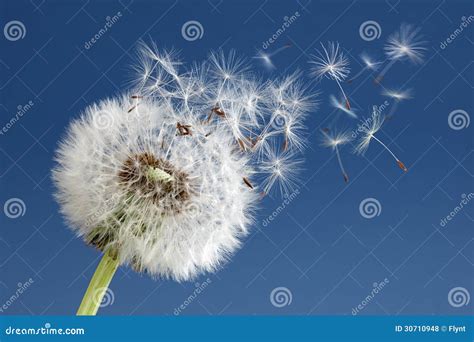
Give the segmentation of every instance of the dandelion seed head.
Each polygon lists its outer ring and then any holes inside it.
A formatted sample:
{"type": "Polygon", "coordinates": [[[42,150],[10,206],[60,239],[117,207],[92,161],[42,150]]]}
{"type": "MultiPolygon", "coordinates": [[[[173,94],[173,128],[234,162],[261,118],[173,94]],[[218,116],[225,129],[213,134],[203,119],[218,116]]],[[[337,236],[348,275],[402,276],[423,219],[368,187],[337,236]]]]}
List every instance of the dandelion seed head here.
{"type": "Polygon", "coordinates": [[[316,55],[312,55],[310,62],[312,65],[312,75],[319,79],[325,77],[341,82],[348,76],[350,72],[348,60],[337,42],[328,42],[327,46],[324,46],[321,42],[321,50],[318,50],[316,55]]]}
{"type": "Polygon", "coordinates": [[[376,70],[380,66],[381,62],[373,60],[368,54],[363,53],[361,56],[360,56],[363,62],[366,67],[367,68],[371,70],[376,70]]]}
{"type": "Polygon", "coordinates": [[[338,100],[334,95],[330,95],[330,104],[335,108],[345,113],[352,118],[358,118],[357,113],[356,115],[355,109],[347,109],[347,108],[343,103],[345,102],[341,100],[338,100]]]}
{"type": "Polygon", "coordinates": [[[355,153],[363,155],[367,150],[369,146],[371,141],[374,137],[374,136],[381,128],[383,123],[383,119],[381,115],[377,112],[373,112],[372,116],[361,124],[359,127],[360,132],[362,133],[360,138],[354,149],[355,153]]]}
{"type": "Polygon", "coordinates": [[[396,101],[400,101],[412,98],[412,91],[410,90],[402,90],[404,91],[397,90],[399,91],[387,89],[382,93],[382,95],[395,99],[396,101]]]}
{"type": "Polygon", "coordinates": [[[339,146],[344,145],[348,143],[352,140],[350,132],[346,131],[337,131],[333,132],[332,130],[328,132],[323,131],[323,137],[322,142],[323,146],[328,147],[334,149],[339,146]]]}
{"type": "Polygon", "coordinates": [[[241,238],[246,235],[251,224],[260,189],[267,193],[275,186],[284,194],[297,186],[297,174],[301,164],[296,155],[304,145],[303,120],[314,101],[296,75],[276,80],[262,81],[250,73],[244,60],[234,54],[213,53],[208,62],[193,65],[188,69],[182,67],[174,52],[161,51],[154,45],[142,45],[134,69],[137,74],[132,92],[116,99],[109,99],[90,106],[71,124],[57,151],[53,179],[57,189],[56,196],[63,214],[74,230],[87,243],[103,251],[110,249],[117,251],[121,263],[156,277],[170,278],[179,281],[191,279],[200,274],[217,270],[239,248],[241,238]],[[276,115],[286,117],[282,127],[274,124],[276,115]],[[288,148],[282,152],[278,141],[287,141],[288,148]]]}
{"type": "Polygon", "coordinates": [[[415,63],[419,63],[423,60],[425,49],[425,42],[421,40],[421,37],[417,28],[408,24],[402,24],[399,30],[390,35],[384,48],[387,57],[392,60],[404,59],[408,59],[415,63]]]}

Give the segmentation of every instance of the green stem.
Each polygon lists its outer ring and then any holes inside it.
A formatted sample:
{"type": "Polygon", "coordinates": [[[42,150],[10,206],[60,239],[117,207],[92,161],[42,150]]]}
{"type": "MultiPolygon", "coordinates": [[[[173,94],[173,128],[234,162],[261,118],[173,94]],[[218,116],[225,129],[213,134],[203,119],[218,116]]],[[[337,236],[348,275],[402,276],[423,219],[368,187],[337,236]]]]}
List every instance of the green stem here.
{"type": "Polygon", "coordinates": [[[78,316],[86,315],[87,316],[95,316],[111,281],[118,267],[119,263],[118,256],[109,249],[104,254],[90,282],[77,313],[78,316]]]}

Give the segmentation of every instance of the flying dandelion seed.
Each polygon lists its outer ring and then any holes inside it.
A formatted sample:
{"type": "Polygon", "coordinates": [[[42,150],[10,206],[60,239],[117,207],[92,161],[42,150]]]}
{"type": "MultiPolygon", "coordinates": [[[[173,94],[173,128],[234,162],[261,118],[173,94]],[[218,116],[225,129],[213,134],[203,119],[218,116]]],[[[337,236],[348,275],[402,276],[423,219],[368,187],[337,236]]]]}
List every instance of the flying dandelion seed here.
{"type": "Polygon", "coordinates": [[[358,154],[364,154],[368,148],[370,143],[372,139],[379,143],[384,149],[388,151],[395,160],[399,168],[405,172],[409,171],[404,164],[382,141],[375,136],[382,126],[383,120],[378,113],[372,113],[371,120],[368,125],[363,124],[359,126],[362,136],[357,144],[354,151],[358,154]]]}
{"type": "Polygon", "coordinates": [[[346,108],[334,95],[330,95],[330,102],[333,107],[347,114],[349,117],[353,118],[357,118],[359,117],[355,114],[355,110],[346,108]]]}
{"type": "Polygon", "coordinates": [[[265,176],[262,182],[262,194],[269,194],[272,188],[276,186],[279,188],[281,193],[290,193],[296,190],[299,182],[298,175],[301,170],[302,160],[295,158],[295,152],[288,151],[279,154],[272,150],[272,153],[269,154],[266,159],[261,162],[259,168],[259,172],[265,175],[265,176]]]}
{"type": "Polygon", "coordinates": [[[346,79],[350,72],[348,60],[337,42],[328,42],[327,47],[325,47],[321,42],[322,51],[317,49],[318,55],[311,55],[312,59],[309,63],[313,64],[312,71],[312,75],[319,79],[326,77],[336,82],[345,100],[345,106],[349,111],[351,108],[349,100],[345,93],[341,83],[346,79]]]}
{"type": "Polygon", "coordinates": [[[272,60],[272,58],[281,52],[291,47],[291,44],[288,43],[280,47],[272,52],[268,53],[261,50],[258,51],[256,56],[252,58],[260,60],[265,68],[269,71],[270,71],[276,68],[272,60]]]}
{"type": "Polygon", "coordinates": [[[349,132],[338,132],[332,133],[329,129],[321,130],[323,137],[323,146],[329,147],[335,151],[340,169],[344,180],[347,184],[349,182],[349,178],[347,173],[344,167],[340,154],[339,147],[350,142],[351,141],[351,137],[349,132]]]}
{"type": "Polygon", "coordinates": [[[373,72],[377,70],[382,62],[372,60],[367,54],[363,53],[362,55],[361,53],[361,59],[363,63],[363,66],[360,71],[356,74],[349,80],[348,79],[347,83],[351,83],[363,74],[364,72],[369,71],[373,72]]]}
{"type": "Polygon", "coordinates": [[[401,61],[408,60],[414,63],[421,63],[423,60],[426,42],[421,40],[422,38],[419,32],[420,30],[412,25],[406,24],[402,24],[399,30],[390,35],[384,48],[387,59],[389,61],[374,81],[376,84],[380,83],[387,72],[397,61],[401,61]]]}
{"type": "Polygon", "coordinates": [[[284,194],[298,186],[297,174],[303,162],[297,157],[304,146],[304,118],[314,102],[296,73],[281,79],[262,82],[252,75],[246,63],[232,52],[226,55],[222,52],[212,53],[208,62],[194,65],[184,71],[173,52],[159,52],[155,45],[140,48],[136,70],[138,74],[133,92],[118,99],[104,100],[87,108],[80,118],[72,122],[57,151],[53,178],[57,189],[56,196],[63,214],[74,230],[86,243],[103,251],[103,257],[94,274],[77,313],[81,315],[95,315],[104,294],[118,266],[125,265],[156,278],[168,278],[178,281],[187,281],[205,272],[215,272],[239,248],[241,239],[249,230],[260,192],[269,193],[275,185],[284,194]]]}
{"type": "Polygon", "coordinates": [[[385,116],[384,120],[388,120],[392,118],[400,102],[404,100],[411,99],[412,97],[412,91],[410,90],[401,91],[385,90],[382,94],[382,95],[390,98],[393,100],[393,104],[390,110],[385,116]]]}

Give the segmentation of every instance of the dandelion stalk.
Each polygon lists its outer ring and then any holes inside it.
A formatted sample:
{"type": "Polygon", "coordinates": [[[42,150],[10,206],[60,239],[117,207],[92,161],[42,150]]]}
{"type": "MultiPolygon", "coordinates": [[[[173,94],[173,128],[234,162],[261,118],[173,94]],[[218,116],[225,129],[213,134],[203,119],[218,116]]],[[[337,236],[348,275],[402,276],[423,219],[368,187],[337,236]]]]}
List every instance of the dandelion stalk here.
{"type": "Polygon", "coordinates": [[[77,312],[77,316],[95,316],[99,307],[113,277],[119,265],[119,259],[117,253],[112,250],[114,249],[108,249],[104,254],[90,282],[79,308],[77,312]]]}

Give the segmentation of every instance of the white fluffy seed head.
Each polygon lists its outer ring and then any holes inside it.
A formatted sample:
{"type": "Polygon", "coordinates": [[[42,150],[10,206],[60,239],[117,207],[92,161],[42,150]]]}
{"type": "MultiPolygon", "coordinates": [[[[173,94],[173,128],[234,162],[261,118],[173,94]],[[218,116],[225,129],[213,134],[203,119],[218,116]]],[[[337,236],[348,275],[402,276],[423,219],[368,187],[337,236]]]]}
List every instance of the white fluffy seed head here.
{"type": "Polygon", "coordinates": [[[57,165],[52,173],[57,189],[56,195],[63,213],[75,231],[88,243],[102,250],[114,249],[122,262],[131,265],[134,269],[159,277],[187,280],[203,272],[214,271],[236,250],[250,227],[259,191],[268,192],[276,184],[285,193],[296,187],[296,174],[301,162],[294,159],[304,146],[304,118],[315,103],[314,98],[307,95],[307,89],[298,80],[297,74],[278,80],[263,81],[250,74],[248,66],[233,53],[227,56],[220,52],[212,54],[208,62],[183,68],[173,52],[161,52],[154,46],[142,45],[134,70],[138,72],[132,92],[118,99],[105,100],[86,109],[80,118],[72,122],[57,152],[57,165]],[[263,178],[261,186],[255,182],[263,178]]]}
{"type": "Polygon", "coordinates": [[[390,35],[384,48],[387,56],[390,60],[408,59],[415,63],[419,63],[423,61],[424,53],[426,50],[425,46],[426,44],[422,39],[419,33],[419,29],[410,24],[402,24],[399,29],[399,30],[390,35]]]}
{"type": "Polygon", "coordinates": [[[367,150],[369,146],[371,141],[374,137],[374,134],[378,132],[382,126],[384,120],[382,116],[377,112],[373,112],[372,116],[368,120],[368,124],[365,123],[360,126],[360,130],[362,134],[361,137],[355,147],[354,152],[357,154],[363,155],[367,150]]]}
{"type": "Polygon", "coordinates": [[[203,124],[191,117],[182,117],[182,125],[188,126],[189,134],[178,128],[175,120],[180,114],[170,112],[170,108],[155,100],[142,99],[136,109],[128,112],[135,104],[128,96],[117,100],[106,100],[88,108],[81,118],[72,122],[57,152],[57,166],[52,173],[58,190],[57,197],[63,213],[71,225],[84,240],[102,250],[110,248],[116,249],[122,262],[129,264],[139,271],[144,271],[156,276],[168,277],[178,280],[186,280],[202,272],[215,270],[239,245],[239,239],[245,235],[252,220],[252,212],[258,196],[245,185],[242,177],[250,177],[253,171],[248,158],[236,148],[233,137],[226,128],[218,124],[203,124]],[[155,174],[162,171],[167,174],[155,174]]]}
{"type": "Polygon", "coordinates": [[[341,82],[348,76],[350,72],[348,60],[337,42],[328,42],[327,46],[325,46],[321,43],[321,50],[318,50],[318,55],[312,55],[312,60],[309,61],[313,65],[312,70],[312,74],[318,79],[325,77],[341,82]]]}

